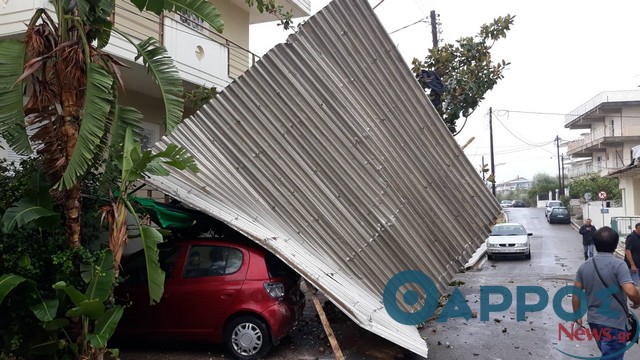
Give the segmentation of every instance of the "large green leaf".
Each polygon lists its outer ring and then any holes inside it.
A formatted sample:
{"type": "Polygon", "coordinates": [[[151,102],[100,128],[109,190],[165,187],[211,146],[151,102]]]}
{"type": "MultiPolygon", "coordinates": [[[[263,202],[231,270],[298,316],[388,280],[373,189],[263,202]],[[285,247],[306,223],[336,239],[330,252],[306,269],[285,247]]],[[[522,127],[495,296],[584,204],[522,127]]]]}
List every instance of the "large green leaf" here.
{"type": "Polygon", "coordinates": [[[167,167],[172,167],[181,170],[189,169],[193,172],[198,172],[199,170],[194,158],[185,148],[172,144],[167,145],[166,149],[155,154],[150,150],[142,151],[139,143],[134,140],[130,129],[127,129],[124,145],[121,178],[123,182],[134,182],[143,178],[144,173],[159,176],[168,176],[170,173],[167,167]]]}
{"type": "Polygon", "coordinates": [[[57,299],[50,299],[52,300],[42,301],[32,306],[31,305],[31,309],[34,314],[40,321],[44,322],[48,322],[54,320],[56,316],[58,310],[59,302],[57,299]]]}
{"type": "Polygon", "coordinates": [[[69,319],[65,318],[57,318],[50,321],[44,323],[43,326],[47,331],[55,331],[63,328],[69,326],[70,322],[69,319]]]}
{"type": "Polygon", "coordinates": [[[70,309],[66,312],[65,316],[69,317],[73,317],[86,316],[90,319],[93,320],[97,319],[105,313],[105,307],[104,303],[96,299],[88,300],[82,302],[77,306],[70,309]]]}
{"type": "Polygon", "coordinates": [[[51,286],[55,289],[59,290],[63,290],[68,295],[72,302],[75,306],[79,306],[83,302],[87,300],[86,296],[82,294],[82,293],[72,286],[67,284],[63,281],[60,281],[51,286]]]}
{"type": "Polygon", "coordinates": [[[20,284],[28,280],[18,275],[12,274],[5,274],[0,277],[0,304],[8,294],[20,284]]]}
{"type": "Polygon", "coordinates": [[[112,127],[111,144],[121,152],[127,128],[132,129],[132,135],[137,139],[141,138],[144,130],[142,126],[143,115],[135,108],[124,106],[117,106],[114,115],[114,122],[112,127]]]}
{"type": "Polygon", "coordinates": [[[138,53],[135,60],[142,58],[143,64],[145,65],[160,88],[164,103],[165,109],[165,117],[166,133],[170,134],[177,125],[182,121],[184,106],[184,101],[182,97],[182,81],[180,77],[179,72],[172,59],[169,55],[165,47],[160,44],[156,39],[150,38],[140,43],[136,43],[128,36],[121,32],[117,32],[130,42],[136,49],[138,53]]]}
{"type": "Polygon", "coordinates": [[[140,226],[141,236],[143,241],[146,266],[148,277],[148,284],[150,303],[154,304],[159,302],[162,296],[164,289],[165,273],[161,269],[159,263],[159,252],[157,244],[163,241],[162,235],[155,229],[147,226],[140,226]]]}
{"type": "Polygon", "coordinates": [[[49,217],[55,218],[59,216],[57,212],[35,205],[28,199],[21,199],[11,207],[5,211],[5,213],[2,218],[3,226],[3,232],[8,233],[12,232],[16,226],[19,227],[23,226],[31,222],[42,218],[49,217]]]}
{"type": "Polygon", "coordinates": [[[87,76],[87,88],[86,97],[78,140],[70,161],[64,173],[62,178],[56,187],[60,189],[70,189],[84,175],[93,162],[96,153],[102,149],[99,145],[105,132],[109,127],[109,114],[110,110],[114,104],[114,99],[112,91],[112,86],[114,79],[112,75],[96,64],[91,64],[87,76]]]}
{"type": "Polygon", "coordinates": [[[142,153],[140,143],[134,140],[131,128],[126,128],[125,137],[123,145],[123,149],[121,181],[124,183],[131,183],[141,178],[143,170],[146,165],[142,159],[142,153]]]}
{"type": "Polygon", "coordinates": [[[101,256],[96,264],[94,264],[92,272],[92,278],[85,293],[86,298],[89,300],[98,300],[103,303],[109,296],[113,287],[114,277],[114,257],[110,250],[106,250],[101,256]]]}
{"type": "Polygon", "coordinates": [[[88,335],[88,339],[94,348],[102,348],[106,347],[108,340],[111,338],[115,331],[118,323],[123,315],[123,308],[118,306],[108,310],[96,321],[93,333],[88,335]]]}
{"type": "Polygon", "coordinates": [[[16,83],[23,71],[25,54],[25,50],[23,42],[15,40],[5,40],[0,42],[0,134],[15,152],[22,155],[28,155],[32,153],[31,146],[25,129],[23,103],[23,88],[22,83],[16,83]]]}

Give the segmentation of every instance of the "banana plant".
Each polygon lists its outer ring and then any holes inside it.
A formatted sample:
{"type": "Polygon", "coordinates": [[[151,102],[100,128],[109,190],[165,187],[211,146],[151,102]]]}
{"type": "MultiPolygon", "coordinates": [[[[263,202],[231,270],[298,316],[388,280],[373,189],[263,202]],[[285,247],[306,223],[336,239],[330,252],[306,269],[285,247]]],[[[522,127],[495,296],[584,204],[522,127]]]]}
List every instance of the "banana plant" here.
{"type": "Polygon", "coordinates": [[[137,224],[140,236],[143,242],[150,298],[152,304],[161,300],[164,275],[158,264],[158,252],[157,243],[162,241],[162,235],[159,231],[152,227],[141,223],[135,207],[132,203],[129,196],[133,188],[138,181],[149,175],[164,176],[169,175],[169,168],[197,172],[198,168],[194,159],[185,149],[170,143],[164,150],[154,153],[150,150],[142,150],[139,142],[135,140],[132,128],[127,128],[123,141],[121,155],[117,161],[108,164],[107,173],[112,168],[117,167],[120,171],[119,179],[120,187],[118,191],[111,194],[108,204],[101,207],[99,211],[103,220],[107,223],[109,230],[109,246],[114,255],[115,274],[117,278],[122,252],[128,241],[129,236],[126,222],[127,212],[131,213],[137,224]]]}
{"type": "MultiPolygon", "coordinates": [[[[125,87],[119,70],[124,64],[103,50],[109,43],[114,28],[111,17],[115,8],[115,0],[51,0],[54,10],[53,14],[43,8],[37,10],[31,19],[24,40],[6,40],[0,43],[0,134],[14,151],[26,156],[35,151],[45,172],[54,186],[52,192],[56,201],[64,208],[67,234],[71,247],[80,247],[80,183],[89,170],[102,159],[119,131],[121,138],[124,127],[113,124],[126,124],[139,130],[142,117],[138,110],[118,105],[119,89],[125,87]],[[29,99],[23,103],[23,93],[29,99]]],[[[165,111],[165,127],[170,133],[183,118],[182,84],[177,68],[163,46],[156,39],[148,39],[138,43],[127,37],[161,90],[165,111]]],[[[207,0],[130,0],[138,9],[156,13],[182,11],[193,13],[220,33],[224,26],[217,8],[207,0]]]]}
{"type": "Polygon", "coordinates": [[[58,282],[52,286],[58,293],[50,299],[45,299],[36,287],[35,282],[15,274],[7,274],[0,276],[0,304],[8,294],[19,286],[28,286],[32,301],[30,308],[33,314],[42,324],[43,328],[51,334],[51,340],[33,347],[32,351],[34,355],[47,355],[54,359],[60,352],[70,354],[76,358],[89,359],[101,359],[107,352],[117,357],[118,353],[117,349],[107,349],[107,342],[112,337],[121,318],[124,310],[121,306],[111,304],[110,298],[114,280],[114,266],[113,255],[109,249],[102,253],[97,262],[89,266],[84,266],[82,277],[87,285],[84,293],[75,287],[64,282],[58,282]],[[66,328],[70,325],[73,318],[80,318],[81,331],[80,342],[71,339],[66,328]]]}

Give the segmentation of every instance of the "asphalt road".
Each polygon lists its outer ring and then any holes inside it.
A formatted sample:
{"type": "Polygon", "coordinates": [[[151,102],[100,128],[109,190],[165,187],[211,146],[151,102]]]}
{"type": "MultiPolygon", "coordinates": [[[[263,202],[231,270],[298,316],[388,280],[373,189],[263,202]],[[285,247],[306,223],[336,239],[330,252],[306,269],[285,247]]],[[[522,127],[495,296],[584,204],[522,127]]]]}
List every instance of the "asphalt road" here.
{"type": "MultiPolygon", "coordinates": [[[[574,358],[561,352],[585,359],[598,358],[599,352],[594,342],[571,340],[559,335],[560,324],[570,329],[571,324],[563,321],[555,314],[552,304],[553,297],[560,288],[572,284],[578,267],[583,261],[581,237],[569,224],[548,224],[544,216],[544,209],[524,208],[506,209],[510,221],[522,223],[532,234],[532,260],[514,258],[490,261],[482,260],[475,269],[459,274],[455,279],[471,310],[480,314],[480,286],[501,285],[507,287],[513,295],[512,305],[506,310],[489,314],[488,321],[481,321],[479,317],[466,320],[462,318],[449,319],[445,322],[429,321],[420,332],[429,346],[429,359],[476,359],[480,360],[551,359],[568,360],[574,358]],[[525,321],[516,321],[516,300],[517,286],[542,286],[549,295],[549,303],[542,311],[529,313],[525,321]]],[[[335,310],[329,310],[332,326],[347,360],[389,360],[394,359],[417,360],[421,358],[359,327],[335,310]]],[[[304,319],[281,344],[268,355],[267,360],[322,360],[335,359],[309,298],[304,319]]],[[[122,360],[155,359],[171,360],[194,359],[230,359],[222,347],[205,344],[165,343],[135,343],[120,347],[122,360]]],[[[640,347],[636,345],[626,353],[625,359],[640,359],[640,347]]],[[[563,309],[571,311],[570,297],[562,297],[563,309]]],[[[526,297],[527,304],[536,303],[539,297],[530,295],[526,297]]],[[[491,295],[491,303],[502,302],[500,295],[491,295]]]]}
{"type": "MultiPolygon", "coordinates": [[[[513,301],[508,310],[490,313],[487,321],[481,321],[479,317],[466,320],[461,318],[450,319],[444,323],[430,321],[422,332],[427,339],[431,359],[546,359],[599,358],[600,354],[594,341],[570,339],[563,333],[559,334],[561,324],[570,330],[571,324],[560,319],[555,313],[552,302],[557,291],[564,286],[572,284],[577,270],[583,259],[581,236],[568,224],[548,224],[544,215],[544,209],[528,208],[515,208],[506,210],[510,222],[520,222],[529,232],[533,232],[531,261],[516,258],[481,262],[479,269],[460,274],[455,279],[465,284],[458,286],[472,310],[480,312],[480,286],[505,285],[513,295],[513,301]],[[525,321],[517,321],[516,286],[542,286],[549,295],[549,304],[540,312],[528,313],[525,321]]],[[[640,347],[636,345],[624,355],[626,359],[640,359],[640,347]]],[[[570,297],[566,296],[562,298],[563,309],[571,311],[570,297]]],[[[527,303],[535,303],[539,300],[537,295],[526,296],[527,303]]],[[[492,303],[502,302],[501,295],[490,296],[492,303]]]]}

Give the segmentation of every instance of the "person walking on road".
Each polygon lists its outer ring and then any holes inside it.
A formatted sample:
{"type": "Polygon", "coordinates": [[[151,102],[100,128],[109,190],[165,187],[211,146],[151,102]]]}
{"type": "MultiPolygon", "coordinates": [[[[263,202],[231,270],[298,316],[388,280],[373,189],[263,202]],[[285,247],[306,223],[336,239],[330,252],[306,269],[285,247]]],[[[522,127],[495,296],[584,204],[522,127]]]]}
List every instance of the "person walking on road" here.
{"type": "Polygon", "coordinates": [[[640,267],[640,223],[637,223],[633,232],[627,236],[626,240],[625,249],[625,261],[630,271],[632,279],[637,286],[640,285],[640,279],[638,267],[640,267]]]}
{"type": "MultiPolygon", "coordinates": [[[[587,302],[587,319],[592,334],[602,334],[602,336],[593,336],[603,357],[609,360],[623,360],[628,337],[627,316],[627,296],[633,303],[632,308],[638,308],[640,304],[640,293],[632,281],[630,273],[622,260],[616,258],[613,254],[618,245],[619,239],[618,232],[606,226],[597,230],[593,236],[594,244],[598,254],[582,264],[578,269],[574,286],[585,291],[587,302]]],[[[579,313],[581,306],[580,296],[575,293],[572,297],[572,305],[574,313],[579,313]]],[[[576,324],[582,327],[582,319],[576,319],[576,324]]]]}
{"type": "Polygon", "coordinates": [[[590,217],[584,220],[584,224],[580,227],[579,232],[582,236],[582,239],[584,251],[584,256],[585,260],[594,257],[594,248],[593,235],[597,229],[592,225],[590,217]]]}

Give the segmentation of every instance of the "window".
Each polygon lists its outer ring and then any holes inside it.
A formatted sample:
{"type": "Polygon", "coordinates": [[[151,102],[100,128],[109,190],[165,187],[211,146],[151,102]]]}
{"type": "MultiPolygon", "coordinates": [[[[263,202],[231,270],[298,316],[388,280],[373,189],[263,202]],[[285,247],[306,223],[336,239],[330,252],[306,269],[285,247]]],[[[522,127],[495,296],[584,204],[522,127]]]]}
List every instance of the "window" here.
{"type": "Polygon", "coordinates": [[[184,278],[192,278],[208,276],[216,276],[233,274],[239,270],[242,264],[243,259],[243,255],[240,250],[233,248],[220,246],[202,245],[195,245],[190,248],[184,272],[184,278]]]}
{"type": "Polygon", "coordinates": [[[142,126],[143,130],[141,139],[140,140],[141,147],[143,151],[149,149],[159,140],[160,134],[160,126],[157,124],[155,124],[144,122],[143,121],[142,126]]]}
{"type": "Polygon", "coordinates": [[[568,215],[568,210],[565,208],[554,208],[553,210],[552,208],[552,213],[555,215],[568,215]]]}

